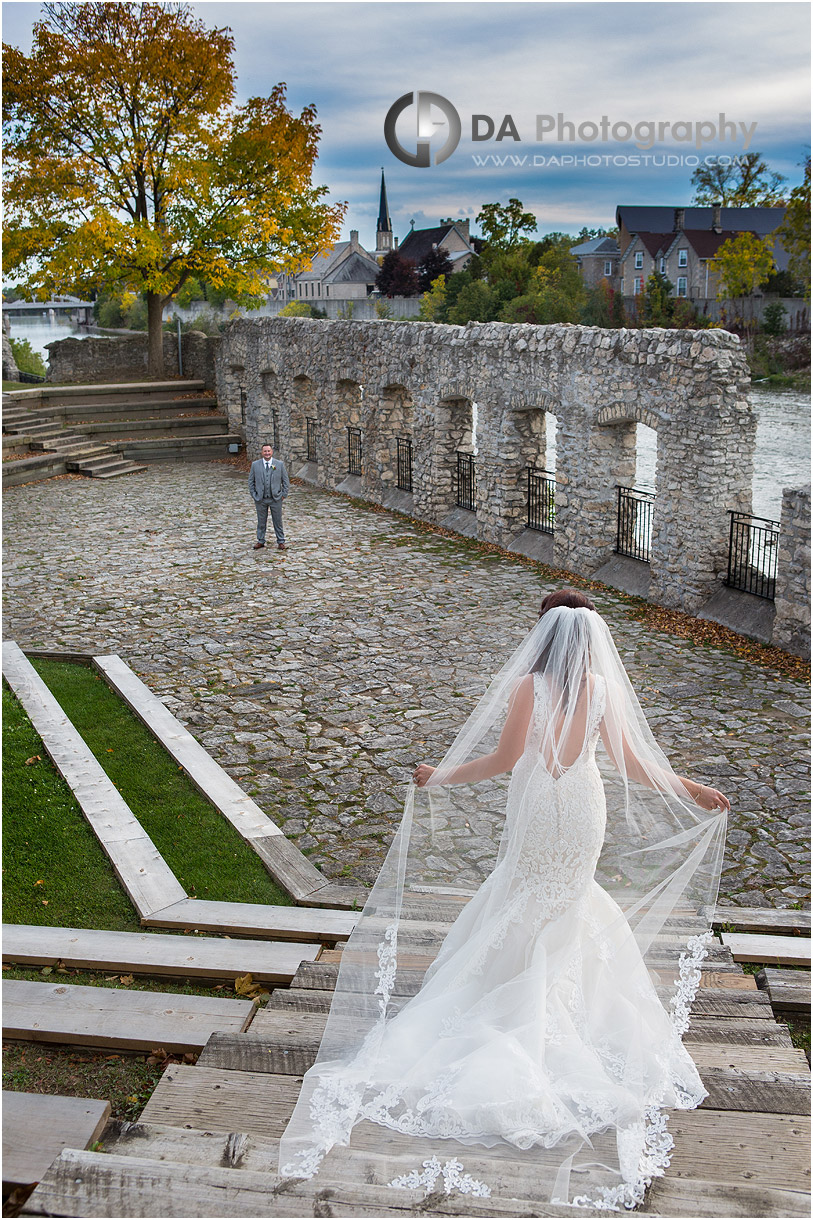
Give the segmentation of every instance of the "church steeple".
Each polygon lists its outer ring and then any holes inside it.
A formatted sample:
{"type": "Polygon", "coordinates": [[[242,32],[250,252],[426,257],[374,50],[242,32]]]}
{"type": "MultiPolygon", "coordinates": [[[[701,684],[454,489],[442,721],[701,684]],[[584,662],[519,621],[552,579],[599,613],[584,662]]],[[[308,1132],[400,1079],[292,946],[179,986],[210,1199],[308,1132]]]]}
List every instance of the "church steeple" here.
{"type": "Polygon", "coordinates": [[[384,172],[382,166],[381,179],[379,213],[376,234],[376,254],[384,254],[393,249],[393,237],[391,220],[389,215],[384,172]]]}

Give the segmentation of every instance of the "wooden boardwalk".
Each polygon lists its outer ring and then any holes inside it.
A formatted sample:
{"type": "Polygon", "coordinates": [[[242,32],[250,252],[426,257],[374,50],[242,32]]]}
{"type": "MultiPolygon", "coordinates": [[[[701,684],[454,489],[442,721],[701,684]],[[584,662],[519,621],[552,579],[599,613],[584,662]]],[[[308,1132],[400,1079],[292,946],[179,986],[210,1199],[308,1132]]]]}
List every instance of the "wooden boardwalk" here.
{"type": "MultiPolygon", "coordinates": [[[[25,1214],[75,1216],[291,1216],[382,1217],[410,1215],[523,1216],[573,1216],[573,1209],[547,1204],[528,1163],[512,1160],[510,1149],[465,1149],[465,1170],[493,1185],[491,1198],[392,1190],[382,1184],[436,1152],[445,1160],[455,1151],[447,1141],[418,1141],[390,1133],[383,1146],[378,1128],[373,1142],[365,1123],[355,1128],[350,1148],[333,1150],[312,1182],[282,1181],[275,1172],[280,1138],[297,1099],[303,1074],[315,1058],[336,978],[340,948],[301,964],[289,988],[274,990],[266,1008],[258,1012],[245,1033],[225,1030],[212,1033],[196,1065],[170,1065],[137,1123],[110,1122],[102,1137],[102,1151],[65,1150],[55,1161],[27,1203],[25,1214]]],[[[645,1215],[786,1217],[809,1216],[810,1073],[803,1053],[793,1048],[786,1025],[777,1020],[768,995],[734,960],[730,950],[718,942],[704,968],[686,1042],[710,1094],[698,1111],[673,1113],[669,1125],[676,1142],[669,1171],[652,1185],[641,1211],[645,1215]]],[[[417,965],[404,990],[418,987],[421,973],[417,965]]]]}

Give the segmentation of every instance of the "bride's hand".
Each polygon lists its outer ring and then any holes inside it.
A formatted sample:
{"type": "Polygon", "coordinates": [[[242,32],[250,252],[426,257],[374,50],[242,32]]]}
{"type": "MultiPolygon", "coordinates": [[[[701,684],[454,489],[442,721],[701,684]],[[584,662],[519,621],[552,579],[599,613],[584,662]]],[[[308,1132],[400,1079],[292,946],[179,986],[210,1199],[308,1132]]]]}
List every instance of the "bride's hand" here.
{"type": "Polygon", "coordinates": [[[420,764],[413,773],[413,781],[417,787],[422,787],[426,785],[436,769],[426,764],[420,764]]]}
{"type": "Polygon", "coordinates": [[[730,802],[724,794],[710,786],[701,786],[695,798],[695,803],[704,809],[709,811],[716,809],[730,811],[730,802]]]}

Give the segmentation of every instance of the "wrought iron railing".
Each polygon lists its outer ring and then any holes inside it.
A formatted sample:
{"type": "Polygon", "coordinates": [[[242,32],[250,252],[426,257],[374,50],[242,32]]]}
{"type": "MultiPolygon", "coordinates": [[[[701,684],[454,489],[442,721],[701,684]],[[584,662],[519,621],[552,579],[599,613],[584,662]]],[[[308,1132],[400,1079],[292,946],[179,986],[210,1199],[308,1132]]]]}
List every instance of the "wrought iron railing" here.
{"type": "Polygon", "coordinates": [[[310,417],[306,417],[306,460],[309,462],[317,462],[317,419],[310,417]]]}
{"type": "Polygon", "coordinates": [[[362,475],[362,430],[358,427],[347,427],[348,443],[348,473],[352,475],[362,475]]]}
{"type": "Polygon", "coordinates": [[[649,562],[650,558],[653,507],[655,500],[655,493],[640,489],[618,486],[616,553],[649,562]]]}
{"type": "Polygon", "coordinates": [[[404,491],[411,492],[413,488],[412,476],[413,464],[413,447],[411,438],[399,438],[397,440],[397,488],[404,491]]]}
{"type": "Polygon", "coordinates": [[[528,482],[527,489],[527,526],[531,529],[547,533],[554,533],[556,477],[550,472],[530,466],[527,469],[528,482]]]}
{"type": "Polygon", "coordinates": [[[474,456],[469,453],[457,452],[457,492],[456,503],[458,507],[475,511],[475,463],[474,456]]]}
{"type": "Polygon", "coordinates": [[[726,585],[741,590],[771,601],[775,596],[780,527],[779,522],[736,511],[730,511],[729,562],[726,585]]]}

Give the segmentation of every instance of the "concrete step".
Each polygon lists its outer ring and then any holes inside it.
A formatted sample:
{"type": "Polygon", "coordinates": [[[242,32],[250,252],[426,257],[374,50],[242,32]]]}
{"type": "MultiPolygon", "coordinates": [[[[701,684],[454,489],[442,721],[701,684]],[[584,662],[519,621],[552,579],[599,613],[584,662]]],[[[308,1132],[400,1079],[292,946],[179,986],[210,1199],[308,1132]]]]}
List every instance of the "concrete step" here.
{"type": "Polygon", "coordinates": [[[123,461],[117,464],[116,468],[103,471],[93,471],[91,477],[104,479],[143,472],[147,470],[146,466],[123,461]]]}
{"type": "Polygon", "coordinates": [[[32,450],[56,450],[62,452],[67,448],[79,446],[89,446],[94,444],[90,437],[80,434],[62,432],[55,436],[46,438],[38,437],[31,438],[30,446],[32,450]]]}
{"type": "Polygon", "coordinates": [[[92,458],[112,455],[115,451],[108,445],[96,445],[91,442],[85,442],[69,445],[52,446],[51,451],[59,453],[67,458],[69,457],[75,460],[81,458],[92,458]]]}
{"type": "Polygon", "coordinates": [[[29,390],[10,391],[4,396],[4,400],[20,405],[30,404],[37,408],[61,407],[87,402],[96,404],[119,403],[125,400],[146,402],[171,398],[183,394],[203,391],[206,387],[203,380],[187,379],[156,382],[142,382],[56,386],[45,384],[29,390]]]}
{"type": "Polygon", "coordinates": [[[96,403],[91,401],[59,407],[59,411],[68,420],[83,422],[95,422],[114,421],[120,418],[160,418],[186,415],[191,412],[217,410],[217,401],[213,398],[198,397],[192,398],[170,398],[143,399],[131,398],[114,403],[96,403]]]}
{"type": "Polygon", "coordinates": [[[118,464],[125,460],[119,452],[108,450],[102,453],[87,456],[81,455],[66,459],[66,463],[69,470],[84,473],[91,473],[98,469],[104,469],[113,464],[118,464]]]}
{"type": "Polygon", "coordinates": [[[64,431],[63,425],[52,422],[35,425],[27,424],[18,428],[12,428],[11,433],[18,432],[34,437],[41,438],[48,438],[62,434],[64,431]]]}

